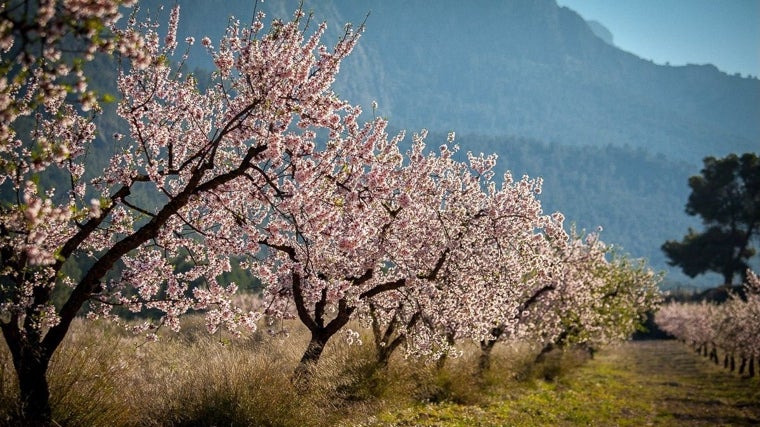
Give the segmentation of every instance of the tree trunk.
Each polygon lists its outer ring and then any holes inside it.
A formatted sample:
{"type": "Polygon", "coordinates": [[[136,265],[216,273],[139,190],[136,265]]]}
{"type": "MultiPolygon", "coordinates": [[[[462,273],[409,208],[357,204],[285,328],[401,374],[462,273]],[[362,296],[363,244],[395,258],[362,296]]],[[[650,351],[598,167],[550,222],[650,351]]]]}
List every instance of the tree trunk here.
{"type": "Polygon", "coordinates": [[[383,369],[387,367],[389,363],[391,357],[393,353],[406,339],[406,335],[399,335],[393,339],[390,343],[384,346],[376,345],[377,355],[377,367],[383,369]]]}
{"type": "Polygon", "coordinates": [[[293,377],[294,382],[304,387],[309,381],[312,374],[312,371],[317,364],[321,356],[328,341],[332,335],[328,333],[322,328],[311,332],[311,338],[305,351],[298,365],[295,370],[293,377]]]}
{"type": "Polygon", "coordinates": [[[36,360],[32,357],[27,357],[16,369],[19,381],[22,410],[25,425],[34,426],[47,426],[52,424],[52,416],[50,404],[50,397],[49,388],[46,376],[49,360],[36,360]]]}
{"type": "Polygon", "coordinates": [[[734,372],[736,368],[735,363],[735,357],[733,353],[730,356],[729,364],[731,373],[732,372],[734,372]]]}
{"type": "Polygon", "coordinates": [[[549,342],[544,346],[540,352],[536,357],[534,360],[534,363],[540,363],[544,361],[549,353],[555,349],[555,344],[551,342],[549,342]]]}
{"type": "Polygon", "coordinates": [[[734,269],[731,267],[726,267],[723,272],[724,282],[724,287],[728,289],[729,289],[733,286],[732,285],[734,274],[734,269]]]}
{"type": "Polygon", "coordinates": [[[719,360],[717,350],[717,349],[714,344],[710,352],[710,360],[714,362],[717,366],[719,364],[719,360]]]}
{"type": "MultiPolygon", "coordinates": [[[[494,346],[505,332],[505,328],[501,325],[494,328],[490,331],[492,338],[480,341],[481,355],[480,353],[478,368],[478,374],[481,375],[486,371],[490,369],[491,363],[491,354],[494,346]]],[[[536,295],[535,298],[539,298],[536,295]]]]}
{"type": "Polygon", "coordinates": [[[48,382],[46,377],[52,351],[46,351],[46,347],[40,344],[40,336],[37,330],[31,328],[22,333],[18,320],[14,317],[11,322],[2,324],[2,332],[11,354],[15,371],[19,382],[19,401],[23,425],[34,426],[47,426],[52,425],[52,413],[50,403],[50,395],[48,382]]]}
{"type": "MultiPolygon", "coordinates": [[[[376,353],[376,365],[378,369],[385,369],[388,365],[391,356],[398,347],[406,342],[406,332],[396,332],[400,322],[396,314],[395,316],[383,331],[376,315],[376,307],[370,302],[370,312],[372,319],[372,328],[376,353]]],[[[420,312],[416,312],[409,321],[407,325],[406,331],[410,330],[420,319],[420,312]]],[[[403,308],[403,305],[399,305],[397,313],[403,308]]]]}
{"type": "Polygon", "coordinates": [[[52,424],[52,414],[50,404],[50,395],[48,382],[46,376],[50,358],[38,349],[17,342],[9,345],[13,358],[14,367],[18,378],[20,394],[19,398],[24,425],[35,426],[48,426],[52,424]]]}
{"type": "MultiPolygon", "coordinates": [[[[448,359],[448,350],[440,356],[436,362],[436,369],[440,371],[445,367],[446,362],[448,359]]],[[[447,333],[446,336],[447,343],[452,347],[455,343],[455,338],[453,333],[447,333]]]]}
{"type": "Polygon", "coordinates": [[[593,345],[589,343],[584,341],[584,342],[578,344],[577,347],[578,348],[583,351],[588,355],[589,359],[593,360],[595,356],[596,351],[593,345]]]}
{"type": "Polygon", "coordinates": [[[749,377],[754,377],[755,375],[755,369],[754,356],[751,356],[748,363],[748,373],[749,377]]]}
{"type": "Polygon", "coordinates": [[[741,362],[738,373],[741,375],[744,374],[745,369],[747,364],[747,360],[746,357],[742,356],[741,358],[741,362]]]}
{"type": "Polygon", "coordinates": [[[484,340],[480,341],[480,345],[481,353],[479,357],[478,370],[478,374],[481,375],[490,369],[491,365],[491,356],[492,350],[494,346],[497,341],[495,338],[490,340],[484,340]]]}

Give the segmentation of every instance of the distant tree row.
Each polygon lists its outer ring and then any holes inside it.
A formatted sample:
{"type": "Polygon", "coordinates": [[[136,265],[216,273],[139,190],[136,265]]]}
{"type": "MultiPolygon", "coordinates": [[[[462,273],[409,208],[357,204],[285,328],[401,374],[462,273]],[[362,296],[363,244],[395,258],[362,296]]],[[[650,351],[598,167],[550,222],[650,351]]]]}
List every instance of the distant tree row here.
{"type": "Polygon", "coordinates": [[[665,332],[693,346],[696,351],[709,358],[717,364],[721,363],[719,351],[723,356],[722,363],[724,367],[733,371],[738,369],[739,374],[755,375],[755,363],[760,361],[760,296],[760,279],[751,271],[747,271],[745,287],[746,294],[744,298],[733,293],[727,302],[720,304],[706,302],[698,303],[670,303],[661,307],[655,316],[655,322],[665,332]],[[737,357],[741,363],[737,368],[737,357]]]}

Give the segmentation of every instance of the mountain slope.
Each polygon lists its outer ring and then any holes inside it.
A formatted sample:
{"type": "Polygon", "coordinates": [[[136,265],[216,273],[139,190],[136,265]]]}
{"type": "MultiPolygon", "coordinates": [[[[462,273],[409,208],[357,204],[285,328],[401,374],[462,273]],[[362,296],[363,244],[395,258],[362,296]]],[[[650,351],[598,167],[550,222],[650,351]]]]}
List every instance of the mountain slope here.
{"type": "MultiPolygon", "coordinates": [[[[304,9],[318,21],[327,20],[331,29],[325,40],[326,45],[339,36],[346,21],[358,25],[366,21],[366,30],[358,47],[345,63],[336,86],[343,96],[368,108],[374,99],[380,104],[377,113],[388,117],[396,127],[415,129],[424,128],[490,135],[514,135],[574,145],[610,145],[639,147],[699,166],[703,156],[756,150],[760,139],[760,80],[727,75],[711,65],[663,66],[639,58],[599,39],[584,19],[570,9],[557,6],[554,0],[484,0],[466,4],[452,0],[427,1],[377,0],[358,2],[334,0],[305,2],[304,9]]],[[[247,22],[253,11],[250,0],[240,0],[184,1],[180,33],[219,38],[230,15],[247,22]]],[[[298,5],[298,0],[259,3],[258,7],[272,17],[290,17],[298,5]]],[[[206,56],[198,45],[195,58],[206,56]]]]}
{"type": "MultiPolygon", "coordinates": [[[[345,66],[349,89],[360,85],[372,88],[381,108],[398,126],[416,128],[425,127],[495,135],[511,134],[575,145],[627,145],[643,148],[697,164],[704,155],[756,149],[760,125],[760,81],[727,76],[711,66],[666,67],[656,65],[611,46],[595,36],[584,20],[569,9],[557,7],[551,0],[514,0],[507,2],[481,2],[469,8],[454,7],[456,3],[449,1],[438,2],[436,8],[405,7],[395,1],[385,2],[369,16],[366,36],[359,48],[369,60],[350,62],[345,66]]],[[[361,92],[360,103],[372,101],[361,92]]]]}

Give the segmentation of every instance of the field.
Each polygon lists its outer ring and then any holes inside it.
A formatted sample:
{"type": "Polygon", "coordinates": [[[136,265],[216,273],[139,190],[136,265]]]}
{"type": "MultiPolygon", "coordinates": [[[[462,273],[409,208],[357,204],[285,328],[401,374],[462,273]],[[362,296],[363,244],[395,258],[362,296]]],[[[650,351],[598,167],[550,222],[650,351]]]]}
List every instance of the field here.
{"type": "MultiPolygon", "coordinates": [[[[296,389],[290,377],[307,339],[294,324],[288,338],[259,333],[238,341],[222,335],[207,336],[199,322],[191,320],[182,333],[162,336],[162,343],[146,342],[108,324],[98,324],[86,334],[80,322],[51,365],[50,378],[55,421],[64,426],[188,426],[192,425],[371,426],[632,425],[751,425],[760,423],[760,384],[757,378],[743,378],[721,369],[677,341],[648,341],[627,343],[600,351],[590,361],[584,352],[553,353],[544,363],[534,363],[535,350],[525,346],[497,347],[490,372],[478,376],[475,348],[464,348],[463,357],[448,359],[443,370],[428,362],[395,357],[386,369],[374,370],[372,338],[363,335],[364,345],[348,345],[340,337],[328,347],[307,389],[296,389]]],[[[15,380],[6,348],[0,352],[0,421],[8,422],[14,416],[15,380]]]]}

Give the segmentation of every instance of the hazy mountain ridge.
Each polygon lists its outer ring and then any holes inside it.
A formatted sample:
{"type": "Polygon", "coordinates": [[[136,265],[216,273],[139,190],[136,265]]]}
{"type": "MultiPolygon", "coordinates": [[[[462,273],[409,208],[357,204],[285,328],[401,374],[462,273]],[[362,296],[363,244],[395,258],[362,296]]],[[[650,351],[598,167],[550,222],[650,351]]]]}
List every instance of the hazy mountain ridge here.
{"type": "Polygon", "coordinates": [[[614,40],[614,36],[609,29],[599,22],[594,20],[586,20],[589,27],[595,35],[610,45],[615,46],[614,40]]]}
{"type": "MultiPolygon", "coordinates": [[[[505,4],[490,2],[462,11],[457,26],[446,20],[449,2],[425,12],[405,9],[404,17],[397,20],[395,31],[386,30],[392,21],[373,11],[361,49],[374,50],[374,69],[382,69],[394,84],[375,87],[382,114],[387,114],[397,126],[414,128],[425,127],[495,135],[510,134],[576,145],[629,145],[663,153],[674,159],[683,159],[696,164],[706,155],[720,150],[747,151],[756,147],[760,133],[760,114],[760,80],[727,76],[711,66],[668,67],[656,65],[607,44],[595,36],[584,20],[569,9],[557,7],[553,1],[511,1],[505,4]],[[408,29],[426,22],[441,23],[435,29],[450,28],[445,37],[430,38],[424,28],[408,29]],[[437,14],[419,22],[417,13],[437,14]],[[373,34],[373,24],[382,29],[382,34],[373,34]]],[[[370,79],[374,71],[349,62],[344,69],[351,79],[370,79]]],[[[358,99],[363,105],[371,99],[358,99]]]]}
{"type": "MultiPolygon", "coordinates": [[[[551,118],[567,125],[531,129],[538,139],[577,144],[634,145],[682,158],[680,149],[697,140],[697,146],[755,148],[760,130],[760,80],[727,75],[711,65],[665,66],[646,61],[610,45],[594,34],[588,23],[573,10],[557,6],[554,0],[490,0],[477,2],[466,8],[452,0],[405,2],[401,0],[335,1],[307,1],[303,10],[314,13],[314,21],[327,20],[330,29],[323,42],[329,44],[342,33],[344,22],[359,24],[366,20],[366,31],[352,56],[345,62],[337,86],[343,96],[367,108],[373,99],[380,103],[380,113],[389,116],[398,127],[444,127],[464,132],[520,135],[529,128],[521,122],[550,122],[551,118]],[[623,116],[608,117],[598,112],[627,102],[642,110],[640,114],[656,125],[655,134],[677,133],[670,147],[658,148],[664,140],[660,135],[641,142],[636,129],[629,129],[630,108],[617,108],[623,116]],[[624,139],[589,140],[582,128],[589,126],[615,130],[624,139]],[[677,126],[659,122],[663,113],[681,117],[677,126]],[[678,128],[695,128],[687,134],[679,135],[678,128]],[[714,135],[725,136],[726,141],[712,141],[714,135]],[[699,136],[705,130],[708,137],[699,136]],[[694,136],[694,141],[683,141],[694,136]]],[[[196,2],[185,0],[182,4],[181,35],[207,35],[218,40],[230,15],[247,22],[253,12],[251,1],[241,0],[196,2]]],[[[289,18],[299,3],[294,0],[258,4],[269,17],[289,18]]],[[[208,58],[202,48],[196,45],[194,58],[208,58]]],[[[155,9],[160,0],[150,0],[143,7],[155,9]]],[[[698,162],[705,153],[696,153],[689,161],[698,162]]]]}
{"type": "MultiPolygon", "coordinates": [[[[327,20],[330,30],[324,41],[328,45],[340,35],[346,22],[358,25],[366,20],[366,30],[357,48],[344,64],[336,86],[342,96],[368,109],[372,101],[379,102],[378,114],[388,117],[395,126],[413,129],[425,128],[492,135],[515,135],[575,145],[628,145],[666,154],[675,160],[685,160],[697,166],[705,155],[756,150],[760,136],[760,80],[727,75],[711,65],[665,66],[646,61],[601,40],[579,14],[550,0],[485,0],[465,6],[452,0],[406,2],[398,0],[352,2],[335,0],[331,1],[307,1],[303,9],[314,14],[314,21],[327,20]]],[[[207,33],[217,40],[229,16],[234,15],[246,22],[253,12],[250,0],[212,1],[204,2],[180,1],[184,8],[180,31],[197,37],[207,33]]],[[[299,3],[295,0],[258,4],[271,17],[289,18],[299,3]]],[[[207,57],[199,47],[196,57],[207,57]]]]}

